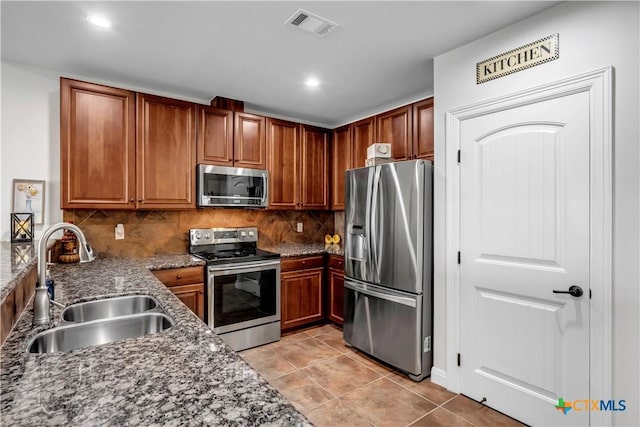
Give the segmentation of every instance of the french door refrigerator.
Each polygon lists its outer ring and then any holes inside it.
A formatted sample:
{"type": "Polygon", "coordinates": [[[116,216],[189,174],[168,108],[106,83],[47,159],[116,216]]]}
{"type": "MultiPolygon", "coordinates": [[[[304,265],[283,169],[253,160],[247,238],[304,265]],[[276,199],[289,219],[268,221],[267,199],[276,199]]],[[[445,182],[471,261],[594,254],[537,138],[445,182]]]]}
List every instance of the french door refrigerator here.
{"type": "Polygon", "coordinates": [[[343,333],[345,341],[356,348],[405,372],[416,382],[430,375],[432,360],[431,342],[432,324],[432,162],[423,160],[412,160],[348,170],[345,177],[345,288],[343,333]]]}

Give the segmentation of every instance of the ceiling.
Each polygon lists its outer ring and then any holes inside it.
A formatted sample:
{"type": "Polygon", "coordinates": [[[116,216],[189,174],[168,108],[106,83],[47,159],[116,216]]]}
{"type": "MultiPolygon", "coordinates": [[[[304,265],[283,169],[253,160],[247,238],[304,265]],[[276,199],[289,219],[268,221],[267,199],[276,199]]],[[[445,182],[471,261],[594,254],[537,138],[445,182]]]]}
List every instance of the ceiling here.
{"type": "Polygon", "coordinates": [[[133,2],[21,2],[1,1],[1,60],[54,70],[66,76],[78,76],[207,103],[216,95],[244,101],[246,110],[332,128],[368,115],[433,95],[433,57],[476,39],[559,3],[544,1],[475,1],[467,2],[445,1],[375,2],[355,1],[215,2],[211,1],[133,2]],[[283,24],[299,7],[340,24],[338,28],[322,38],[283,24]],[[88,14],[101,14],[113,22],[109,29],[95,27],[86,20],[88,14]],[[320,87],[307,88],[303,82],[312,75],[320,81],[320,87]]]}

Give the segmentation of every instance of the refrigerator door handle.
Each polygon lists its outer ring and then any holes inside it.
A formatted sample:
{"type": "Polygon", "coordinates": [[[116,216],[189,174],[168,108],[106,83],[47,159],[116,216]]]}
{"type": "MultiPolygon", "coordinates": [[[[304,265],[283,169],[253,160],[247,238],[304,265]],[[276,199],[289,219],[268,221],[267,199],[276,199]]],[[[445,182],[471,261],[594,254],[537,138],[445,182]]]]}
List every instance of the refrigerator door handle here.
{"type": "Polygon", "coordinates": [[[373,181],[371,202],[370,227],[371,228],[370,235],[371,256],[373,261],[374,282],[380,283],[380,266],[378,254],[378,233],[379,229],[377,220],[378,204],[378,189],[380,181],[381,169],[380,167],[375,167],[375,172],[373,181]]]}
{"type": "Polygon", "coordinates": [[[374,260],[371,248],[372,236],[373,233],[372,228],[372,177],[373,171],[378,168],[369,168],[368,174],[367,191],[366,203],[365,222],[365,242],[362,243],[366,245],[367,258],[366,273],[364,277],[367,280],[372,280],[377,267],[374,263],[374,260]]]}
{"type": "Polygon", "coordinates": [[[362,294],[370,296],[384,300],[393,302],[407,306],[415,308],[417,307],[417,302],[415,298],[404,297],[387,293],[379,292],[360,284],[345,280],[344,285],[345,287],[362,294]]]}

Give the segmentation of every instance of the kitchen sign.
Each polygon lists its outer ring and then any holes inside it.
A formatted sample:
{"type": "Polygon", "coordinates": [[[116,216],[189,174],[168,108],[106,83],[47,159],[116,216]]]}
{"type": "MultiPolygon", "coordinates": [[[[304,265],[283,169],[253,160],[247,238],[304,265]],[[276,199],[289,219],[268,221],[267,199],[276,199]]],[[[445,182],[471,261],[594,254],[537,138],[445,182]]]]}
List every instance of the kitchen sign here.
{"type": "Polygon", "coordinates": [[[483,61],[476,64],[477,85],[498,78],[560,58],[559,57],[559,34],[555,34],[544,38],[483,61]]]}

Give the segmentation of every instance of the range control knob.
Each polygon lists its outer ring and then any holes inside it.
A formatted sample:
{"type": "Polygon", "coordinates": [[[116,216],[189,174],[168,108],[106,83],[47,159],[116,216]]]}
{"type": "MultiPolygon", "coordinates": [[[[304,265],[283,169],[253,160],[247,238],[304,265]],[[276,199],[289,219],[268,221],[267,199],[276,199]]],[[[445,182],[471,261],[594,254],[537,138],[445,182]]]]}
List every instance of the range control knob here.
{"type": "Polygon", "coordinates": [[[208,231],[206,234],[205,232],[204,238],[208,240],[211,238],[211,235],[208,231]]]}
{"type": "Polygon", "coordinates": [[[201,239],[201,233],[199,232],[195,232],[195,237],[197,240],[201,239]]]}
{"type": "Polygon", "coordinates": [[[249,231],[248,234],[251,238],[252,237],[254,236],[254,232],[253,231],[249,231]]]}
{"type": "Polygon", "coordinates": [[[247,235],[246,231],[241,231],[240,234],[241,238],[245,238],[247,235]]]}

